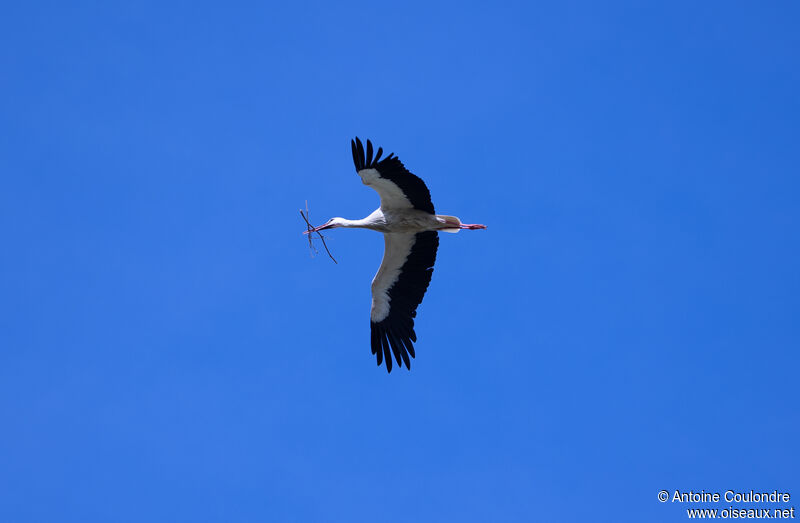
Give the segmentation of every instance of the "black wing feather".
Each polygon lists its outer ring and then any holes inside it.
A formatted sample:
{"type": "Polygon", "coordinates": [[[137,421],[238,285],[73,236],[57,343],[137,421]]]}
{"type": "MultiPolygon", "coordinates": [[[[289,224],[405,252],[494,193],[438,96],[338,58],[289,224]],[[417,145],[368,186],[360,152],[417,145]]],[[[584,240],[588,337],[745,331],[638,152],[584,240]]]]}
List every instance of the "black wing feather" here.
{"type": "Polygon", "coordinates": [[[402,366],[401,359],[410,370],[410,358],[416,358],[413,344],[417,339],[414,330],[414,320],[417,308],[422,301],[431,280],[439,243],[438,233],[434,231],[416,233],[414,243],[406,261],[401,268],[399,278],[387,291],[390,301],[389,315],[380,322],[371,322],[371,349],[373,354],[377,354],[378,366],[385,358],[387,371],[391,373],[392,365],[390,347],[394,353],[397,363],[402,366]]]}
{"type": "Polygon", "coordinates": [[[387,332],[384,331],[382,334],[381,342],[387,369],[387,372],[391,372],[392,366],[392,359],[390,345],[388,338],[387,332]]]}
{"type": "Polygon", "coordinates": [[[351,140],[351,147],[354,164],[356,165],[356,169],[359,170],[358,168],[359,164],[359,159],[360,159],[355,141],[351,140]]]}

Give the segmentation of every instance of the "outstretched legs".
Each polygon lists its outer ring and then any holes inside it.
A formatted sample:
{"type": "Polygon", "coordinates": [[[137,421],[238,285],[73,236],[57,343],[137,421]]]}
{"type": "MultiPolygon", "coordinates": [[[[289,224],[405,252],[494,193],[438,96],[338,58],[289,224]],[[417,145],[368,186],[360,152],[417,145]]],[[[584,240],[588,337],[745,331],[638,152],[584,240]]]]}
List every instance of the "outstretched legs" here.
{"type": "Polygon", "coordinates": [[[461,229],[475,230],[480,229],[486,229],[487,227],[486,225],[478,224],[460,224],[459,227],[461,229]]]}

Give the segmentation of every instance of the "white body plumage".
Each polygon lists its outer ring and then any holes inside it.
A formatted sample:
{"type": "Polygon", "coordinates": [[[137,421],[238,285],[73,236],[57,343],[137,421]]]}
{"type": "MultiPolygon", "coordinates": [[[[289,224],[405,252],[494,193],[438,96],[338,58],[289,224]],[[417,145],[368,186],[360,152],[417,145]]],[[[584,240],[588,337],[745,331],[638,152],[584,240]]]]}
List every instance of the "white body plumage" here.
{"type": "Polygon", "coordinates": [[[332,218],[326,225],[333,227],[356,228],[365,228],[374,230],[384,233],[404,233],[451,229],[451,232],[458,232],[458,226],[462,224],[459,219],[451,216],[435,215],[411,208],[404,209],[392,208],[384,210],[380,208],[374,211],[368,216],[359,220],[350,220],[340,217],[332,218]]]}

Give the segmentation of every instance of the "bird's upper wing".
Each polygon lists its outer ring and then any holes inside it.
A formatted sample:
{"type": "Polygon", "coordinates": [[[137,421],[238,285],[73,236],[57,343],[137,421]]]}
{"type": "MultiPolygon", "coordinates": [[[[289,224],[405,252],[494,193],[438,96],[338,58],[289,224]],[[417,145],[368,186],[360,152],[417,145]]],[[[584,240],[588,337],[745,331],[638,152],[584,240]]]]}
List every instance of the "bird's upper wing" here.
{"type": "Polygon", "coordinates": [[[381,265],[372,283],[371,334],[371,350],[377,357],[378,366],[385,359],[388,373],[392,368],[392,352],[398,364],[402,366],[401,360],[410,369],[410,357],[415,357],[413,344],[416,340],[414,329],[414,320],[416,309],[421,302],[431,279],[439,242],[438,235],[435,231],[416,233],[384,233],[385,251],[381,265]]]}
{"type": "Polygon", "coordinates": [[[382,209],[404,209],[413,208],[433,214],[435,213],[428,188],[421,179],[407,170],[399,159],[392,154],[380,161],[382,148],[378,148],[377,153],[373,159],[373,146],[368,139],[366,150],[358,137],[351,141],[354,162],[357,173],[361,176],[363,183],[370,186],[379,193],[382,209]]]}

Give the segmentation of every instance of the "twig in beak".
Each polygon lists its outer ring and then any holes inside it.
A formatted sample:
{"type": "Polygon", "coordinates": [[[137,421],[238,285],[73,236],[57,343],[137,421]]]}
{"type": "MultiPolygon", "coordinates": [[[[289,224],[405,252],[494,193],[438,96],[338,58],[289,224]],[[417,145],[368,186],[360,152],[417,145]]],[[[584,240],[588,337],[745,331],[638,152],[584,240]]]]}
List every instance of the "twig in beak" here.
{"type": "Polygon", "coordinates": [[[306,199],[306,206],[305,215],[301,208],[300,213],[307,225],[307,234],[309,242],[309,246],[311,250],[311,255],[313,258],[314,254],[319,252],[313,247],[312,238],[313,233],[316,232],[322,242],[325,249],[329,257],[337,264],[339,264],[332,255],[329,250],[326,244],[324,237],[316,228],[311,225],[309,217],[310,215],[308,208],[308,204],[306,199]]]}

